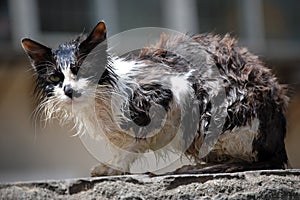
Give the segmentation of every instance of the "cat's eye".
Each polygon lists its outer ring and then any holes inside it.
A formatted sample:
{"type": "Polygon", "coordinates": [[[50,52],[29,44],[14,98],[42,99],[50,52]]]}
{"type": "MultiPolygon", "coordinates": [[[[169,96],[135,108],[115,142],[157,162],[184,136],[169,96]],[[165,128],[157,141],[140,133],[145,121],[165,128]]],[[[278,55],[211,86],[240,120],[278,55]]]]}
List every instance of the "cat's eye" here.
{"type": "Polygon", "coordinates": [[[57,74],[53,74],[49,76],[49,80],[54,83],[57,83],[61,81],[60,75],[59,77],[57,74]]]}

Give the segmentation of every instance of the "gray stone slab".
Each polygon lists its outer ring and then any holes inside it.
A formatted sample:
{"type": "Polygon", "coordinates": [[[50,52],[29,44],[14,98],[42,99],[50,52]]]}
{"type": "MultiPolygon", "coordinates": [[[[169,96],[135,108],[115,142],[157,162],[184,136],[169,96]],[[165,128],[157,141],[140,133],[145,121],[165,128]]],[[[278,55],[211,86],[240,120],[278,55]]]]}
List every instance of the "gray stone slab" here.
{"type": "Polygon", "coordinates": [[[0,195],[1,199],[102,199],[120,199],[125,200],[160,199],[269,199],[300,199],[300,170],[292,169],[287,170],[273,170],[253,171],[236,173],[220,174],[189,174],[173,175],[150,177],[146,175],[131,175],[93,178],[82,178],[62,180],[54,180],[25,182],[3,183],[0,184],[0,195]]]}

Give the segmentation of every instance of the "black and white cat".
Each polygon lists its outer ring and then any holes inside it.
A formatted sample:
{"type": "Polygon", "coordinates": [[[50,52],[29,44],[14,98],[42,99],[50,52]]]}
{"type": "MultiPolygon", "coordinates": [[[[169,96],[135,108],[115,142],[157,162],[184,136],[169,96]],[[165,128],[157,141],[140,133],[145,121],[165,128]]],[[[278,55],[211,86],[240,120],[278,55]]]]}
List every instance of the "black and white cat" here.
{"type": "Polygon", "coordinates": [[[184,35],[176,37],[163,34],[159,42],[153,46],[142,49],[139,54],[124,58],[112,57],[107,50],[105,22],[99,22],[87,37],[81,36],[74,40],[60,45],[56,51],[32,40],[26,38],[22,40],[22,46],[29,57],[36,74],[36,92],[39,103],[37,111],[44,112],[47,120],[57,117],[63,125],[70,120],[74,122],[79,135],[89,134],[103,136],[110,143],[124,150],[115,154],[110,166],[100,164],[92,170],[92,176],[115,175],[130,172],[130,166],[138,158],[138,154],[163,147],[176,137],[176,141],[172,145],[172,149],[192,159],[196,165],[183,167],[173,173],[194,172],[229,172],[256,169],[284,168],[287,161],[284,141],[286,130],[285,110],[288,100],[285,87],[279,84],[270,70],[264,67],[262,62],[244,48],[238,47],[235,40],[226,35],[222,37],[209,34],[196,35],[187,39],[184,35]],[[201,149],[217,129],[209,129],[210,126],[219,127],[220,133],[209,152],[202,156],[201,149]],[[223,116],[224,123],[219,122],[223,116]],[[148,126],[153,122],[154,127],[148,126]]]}

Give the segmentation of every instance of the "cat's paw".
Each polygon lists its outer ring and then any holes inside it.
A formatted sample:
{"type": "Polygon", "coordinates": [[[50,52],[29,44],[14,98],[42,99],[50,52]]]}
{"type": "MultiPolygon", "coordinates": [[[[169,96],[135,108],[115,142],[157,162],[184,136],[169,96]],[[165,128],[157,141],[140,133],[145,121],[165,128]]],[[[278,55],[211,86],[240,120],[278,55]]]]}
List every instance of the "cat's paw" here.
{"type": "Polygon", "coordinates": [[[90,173],[92,177],[106,176],[123,175],[128,174],[130,173],[126,172],[116,169],[110,167],[106,165],[100,163],[100,164],[97,165],[92,168],[90,173]]]}

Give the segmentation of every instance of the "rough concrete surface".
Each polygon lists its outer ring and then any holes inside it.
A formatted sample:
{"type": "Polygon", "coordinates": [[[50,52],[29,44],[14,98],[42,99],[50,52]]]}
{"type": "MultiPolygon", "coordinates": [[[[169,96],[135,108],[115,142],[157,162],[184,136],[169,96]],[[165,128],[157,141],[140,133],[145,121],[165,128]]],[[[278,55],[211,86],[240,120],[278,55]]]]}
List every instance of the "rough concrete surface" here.
{"type": "Polygon", "coordinates": [[[66,180],[53,180],[33,182],[0,183],[0,195],[1,199],[119,199],[126,200],[159,199],[255,199],[300,199],[300,170],[267,170],[265,171],[257,171],[223,174],[192,174],[172,175],[152,177],[145,175],[132,175],[94,178],[82,178],[66,180]]]}

